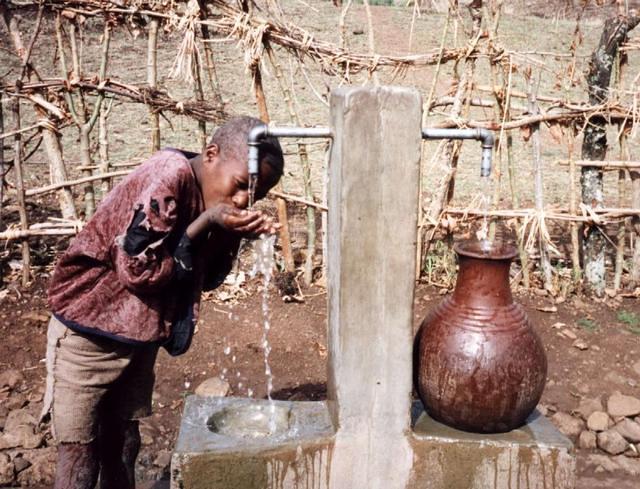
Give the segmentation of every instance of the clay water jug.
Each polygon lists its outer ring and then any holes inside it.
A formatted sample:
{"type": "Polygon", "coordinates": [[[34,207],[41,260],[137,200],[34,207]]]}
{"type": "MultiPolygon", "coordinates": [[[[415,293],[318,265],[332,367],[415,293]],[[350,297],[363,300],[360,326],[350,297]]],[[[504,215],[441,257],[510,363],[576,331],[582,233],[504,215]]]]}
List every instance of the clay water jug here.
{"type": "Polygon", "coordinates": [[[452,427],[467,431],[486,433],[509,431],[522,425],[536,406],[543,392],[547,370],[547,360],[541,341],[533,329],[522,307],[513,300],[510,288],[509,275],[510,263],[517,254],[515,247],[503,242],[494,243],[470,241],[457,244],[454,248],[459,260],[459,271],[454,292],[434,309],[422,323],[417,340],[417,368],[418,390],[426,410],[434,418],[452,427]]]}

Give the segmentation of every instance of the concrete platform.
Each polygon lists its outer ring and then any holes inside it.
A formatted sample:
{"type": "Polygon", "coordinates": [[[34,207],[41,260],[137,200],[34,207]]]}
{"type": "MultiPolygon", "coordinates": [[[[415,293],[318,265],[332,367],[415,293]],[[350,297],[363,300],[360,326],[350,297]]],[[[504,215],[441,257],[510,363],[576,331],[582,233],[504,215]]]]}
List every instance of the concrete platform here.
{"type": "Polygon", "coordinates": [[[575,487],[575,468],[576,460],[573,444],[553,426],[551,422],[534,410],[523,427],[507,433],[497,434],[476,434],[453,429],[434,420],[423,410],[421,403],[417,402],[413,405],[412,416],[413,422],[412,443],[414,450],[414,462],[411,488],[438,489],[452,488],[461,489],[569,489],[575,487]]]}
{"type": "Polygon", "coordinates": [[[256,489],[271,488],[275,489],[296,488],[323,489],[328,487],[329,465],[333,440],[335,434],[326,404],[322,402],[296,402],[274,401],[274,406],[287,411],[287,428],[273,436],[257,437],[228,435],[212,432],[210,428],[212,418],[226,410],[243,409],[269,406],[269,401],[244,398],[218,398],[189,396],[186,401],[179,434],[171,465],[171,489],[256,489]]]}
{"type": "MultiPolygon", "coordinates": [[[[274,405],[287,413],[286,428],[272,436],[256,437],[215,433],[210,429],[218,413],[266,407],[269,401],[243,398],[208,398],[189,396],[187,400],[171,469],[171,488],[176,489],[328,489],[332,458],[336,453],[336,439],[328,408],[325,402],[293,402],[275,401],[274,405]]],[[[575,456],[573,446],[549,421],[537,412],[533,413],[524,427],[504,434],[483,435],[459,431],[439,423],[428,416],[418,401],[412,407],[412,430],[407,437],[413,452],[413,463],[407,489],[573,489],[575,485],[575,456]]]]}

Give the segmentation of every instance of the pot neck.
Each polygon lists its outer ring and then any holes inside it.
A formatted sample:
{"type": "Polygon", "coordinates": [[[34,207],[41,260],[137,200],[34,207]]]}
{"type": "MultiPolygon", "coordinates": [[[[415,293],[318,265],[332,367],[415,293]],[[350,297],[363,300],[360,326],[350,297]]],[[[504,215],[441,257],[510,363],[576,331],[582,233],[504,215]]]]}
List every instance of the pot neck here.
{"type": "Polygon", "coordinates": [[[509,273],[511,258],[501,259],[484,259],[459,255],[459,271],[453,296],[454,301],[469,307],[480,308],[489,308],[510,305],[513,301],[510,286],[509,273]]]}

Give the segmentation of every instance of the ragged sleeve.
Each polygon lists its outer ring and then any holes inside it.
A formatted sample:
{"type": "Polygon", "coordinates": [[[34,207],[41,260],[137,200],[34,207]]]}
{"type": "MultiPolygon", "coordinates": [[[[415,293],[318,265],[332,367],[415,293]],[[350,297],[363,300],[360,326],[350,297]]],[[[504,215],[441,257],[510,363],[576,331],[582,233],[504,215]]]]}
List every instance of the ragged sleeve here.
{"type": "Polygon", "coordinates": [[[179,196],[177,190],[165,182],[160,182],[143,188],[130,213],[129,223],[125,231],[116,237],[112,250],[112,260],[119,279],[128,289],[138,293],[151,293],[166,286],[172,279],[175,265],[171,250],[167,246],[167,238],[174,232],[178,219],[179,196]]]}

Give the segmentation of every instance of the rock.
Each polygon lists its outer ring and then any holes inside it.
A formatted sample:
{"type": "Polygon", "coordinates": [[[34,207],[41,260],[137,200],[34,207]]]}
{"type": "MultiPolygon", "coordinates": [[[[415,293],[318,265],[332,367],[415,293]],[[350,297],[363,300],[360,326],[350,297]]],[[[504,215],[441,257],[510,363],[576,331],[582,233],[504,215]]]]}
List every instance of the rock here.
{"type": "Polygon", "coordinates": [[[37,448],[41,445],[44,439],[44,435],[36,431],[37,422],[36,418],[25,409],[17,409],[10,412],[5,422],[3,435],[0,438],[0,449],[23,447],[28,449],[37,448]]]}
{"type": "Polygon", "coordinates": [[[602,411],[604,410],[602,402],[600,397],[596,398],[583,398],[580,402],[579,407],[574,411],[578,414],[586,421],[593,412],[598,411],[602,411]]]}
{"type": "Polygon", "coordinates": [[[596,434],[588,430],[584,430],[580,435],[578,440],[578,444],[580,448],[587,449],[593,449],[597,448],[597,441],[596,434]]]}
{"type": "Polygon", "coordinates": [[[170,465],[172,453],[168,450],[160,450],[157,455],[152,464],[157,467],[164,468],[170,465]]]}
{"type": "Polygon", "coordinates": [[[624,418],[622,421],[615,425],[614,429],[624,437],[627,441],[635,443],[640,442],[640,424],[637,423],[628,418],[624,418]]]}
{"type": "Polygon", "coordinates": [[[57,455],[57,451],[55,447],[51,447],[42,449],[30,451],[24,454],[24,458],[30,462],[30,466],[18,474],[18,481],[22,486],[37,485],[53,485],[55,474],[55,470],[57,455]]]}
{"type": "Polygon", "coordinates": [[[617,372],[613,371],[610,371],[612,372],[608,372],[604,377],[604,380],[608,383],[612,384],[616,384],[622,386],[626,385],[626,377],[623,376],[617,372]]]}
{"type": "Polygon", "coordinates": [[[25,470],[31,466],[32,464],[31,462],[27,460],[22,456],[16,456],[13,461],[16,473],[19,473],[25,470]]]}
{"type": "Polygon", "coordinates": [[[615,462],[623,471],[632,476],[636,476],[640,475],[640,459],[637,459],[626,457],[622,455],[621,456],[613,457],[615,462]]]}
{"type": "Polygon", "coordinates": [[[573,342],[572,346],[582,351],[589,349],[589,346],[585,341],[578,339],[573,342]]]}
{"type": "Polygon", "coordinates": [[[556,412],[550,419],[561,432],[573,440],[577,438],[584,429],[584,423],[583,421],[563,412],[556,412]]]}
{"type": "Polygon", "coordinates": [[[15,476],[15,472],[14,465],[9,456],[5,453],[0,453],[0,486],[10,485],[14,482],[15,476]]]}
{"type": "Polygon", "coordinates": [[[624,452],[624,456],[631,458],[636,458],[640,457],[640,454],[637,448],[637,447],[632,444],[630,444],[628,449],[624,452]]]}
{"type": "Polygon", "coordinates": [[[40,447],[44,440],[44,435],[40,433],[35,433],[34,428],[26,425],[22,425],[9,432],[5,432],[0,438],[0,450],[21,447],[28,449],[34,449],[40,447]]]}
{"type": "Polygon", "coordinates": [[[640,399],[630,396],[623,395],[619,393],[614,393],[609,399],[607,405],[607,411],[612,417],[619,416],[624,416],[631,417],[640,414],[640,399]]]}
{"type": "Polygon", "coordinates": [[[35,427],[38,423],[37,419],[25,409],[17,409],[10,412],[5,423],[4,433],[10,432],[23,425],[28,426],[35,427]]]}
{"type": "Polygon", "coordinates": [[[640,376],[640,361],[639,359],[632,367],[632,368],[637,375],[640,376]]]}
{"type": "Polygon", "coordinates": [[[13,393],[5,402],[6,408],[10,411],[18,410],[24,407],[28,404],[28,401],[24,394],[18,393],[13,393]]]}
{"type": "Polygon", "coordinates": [[[627,449],[628,445],[627,441],[615,430],[611,429],[597,434],[597,444],[600,449],[612,455],[617,455],[623,453],[627,449]]]}
{"type": "Polygon", "coordinates": [[[155,440],[159,439],[161,437],[161,433],[157,425],[156,420],[152,417],[147,418],[143,418],[140,422],[139,429],[141,437],[141,443],[146,446],[153,444],[155,440]]]}
{"type": "Polygon", "coordinates": [[[204,380],[196,389],[194,394],[205,397],[225,397],[230,391],[230,387],[229,383],[223,380],[218,377],[214,377],[204,380]]]}
{"type": "Polygon", "coordinates": [[[600,466],[604,472],[612,472],[620,468],[613,458],[605,455],[597,454],[592,454],[587,457],[586,463],[587,465],[596,466],[596,470],[600,466]]]}
{"type": "Polygon", "coordinates": [[[0,389],[5,388],[12,390],[19,386],[24,380],[24,375],[19,370],[13,369],[9,369],[4,371],[0,374],[0,389]]]}
{"type": "Polygon", "coordinates": [[[588,417],[587,422],[587,427],[591,430],[597,432],[606,431],[610,426],[611,421],[607,413],[600,411],[595,411],[588,417]]]}

